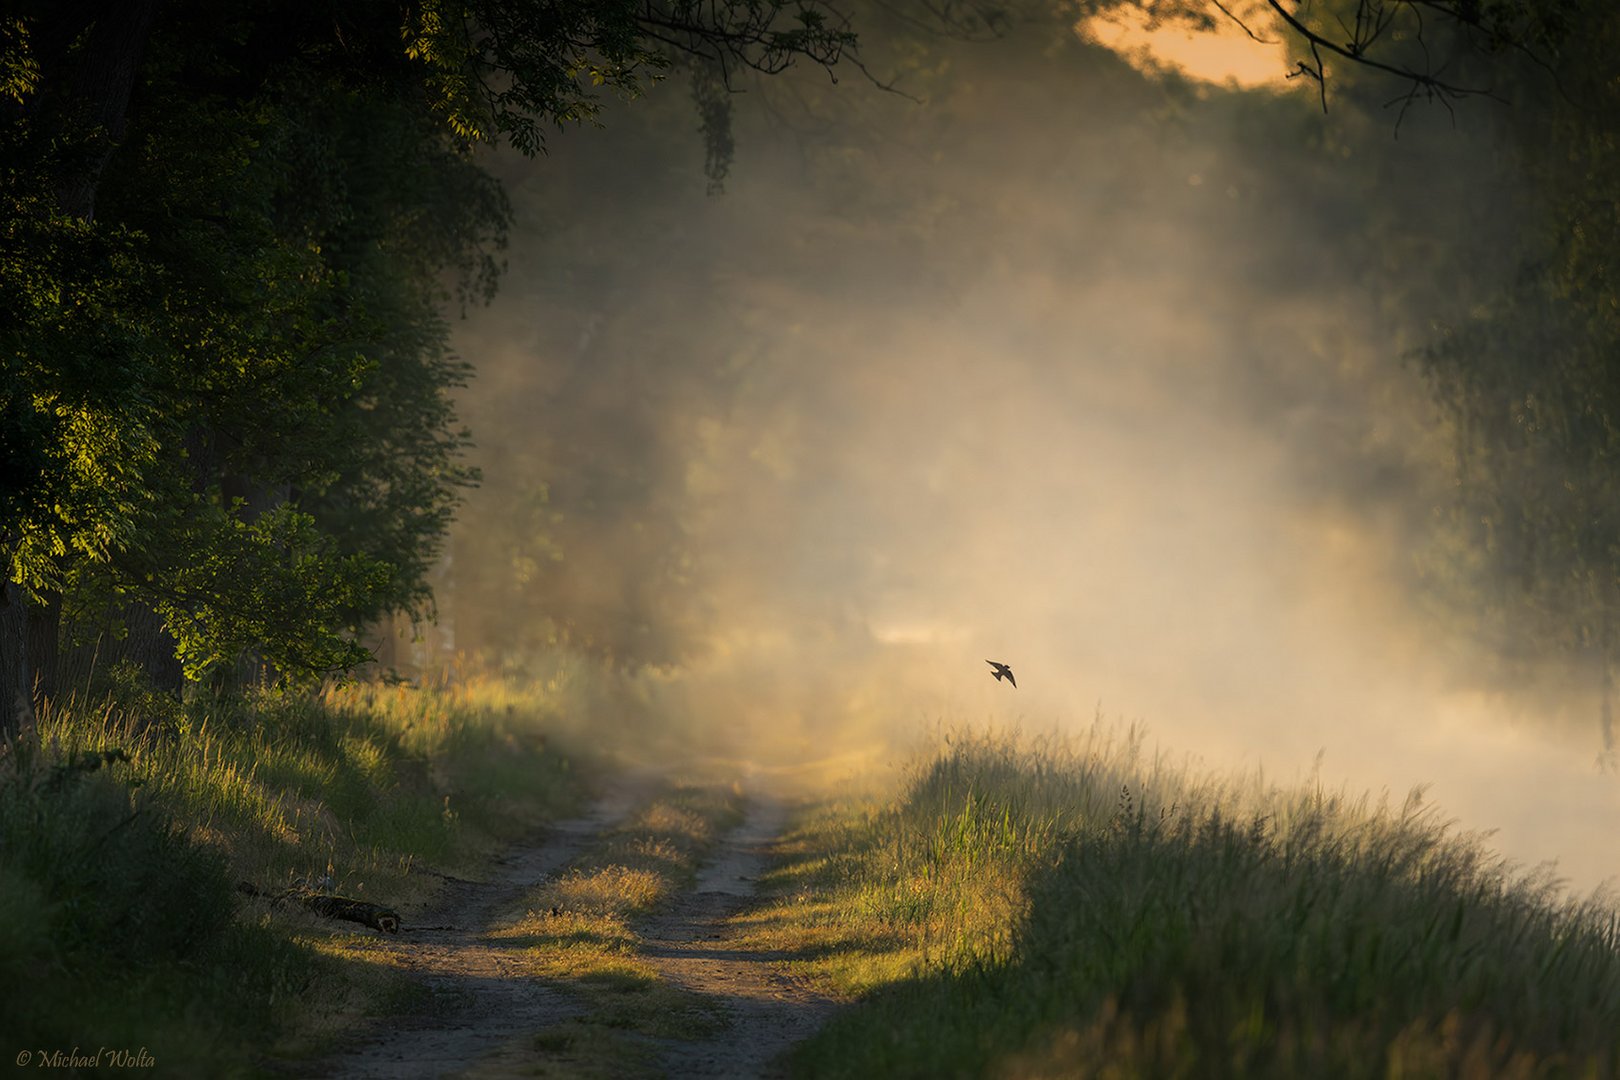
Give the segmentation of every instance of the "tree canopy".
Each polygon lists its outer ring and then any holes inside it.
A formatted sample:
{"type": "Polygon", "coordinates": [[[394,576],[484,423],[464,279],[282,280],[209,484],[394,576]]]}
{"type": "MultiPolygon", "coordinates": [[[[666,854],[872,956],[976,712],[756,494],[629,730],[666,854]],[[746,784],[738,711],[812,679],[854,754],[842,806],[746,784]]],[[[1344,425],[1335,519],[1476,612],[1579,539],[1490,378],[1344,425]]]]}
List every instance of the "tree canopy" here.
{"type": "Polygon", "coordinates": [[[460,493],[477,478],[459,457],[467,439],[449,399],[468,367],[448,349],[447,315],[493,293],[509,214],[503,193],[474,157],[477,145],[506,142],[529,154],[545,149],[544,128],[595,120],[602,92],[634,96],[682,55],[773,72],[801,59],[831,67],[855,45],[846,21],[822,5],[753,0],[729,4],[527,0],[321,5],[80,0],[10,5],[0,23],[0,387],[0,544],[7,566],[0,674],[9,727],[25,712],[35,679],[50,681],[57,646],[106,626],[125,639],[162,630],[141,656],[156,675],[177,659],[190,679],[230,669],[246,653],[286,675],[337,670],[365,657],[357,632],[385,612],[428,610],[427,576],[460,493]],[[25,608],[35,645],[22,649],[25,608]]]}
{"type": "MultiPolygon", "coordinates": [[[[453,401],[470,368],[448,344],[456,311],[489,298],[501,276],[512,209],[478,149],[499,143],[539,155],[556,128],[603,121],[605,106],[679,70],[690,77],[711,185],[724,179],[731,160],[730,101],[742,73],[861,64],[849,15],[831,3],[772,0],[429,0],[276,5],[264,0],[20,0],[0,17],[0,539],[8,570],[0,622],[0,701],[9,724],[25,713],[37,678],[50,690],[61,648],[106,630],[102,659],[129,656],[169,683],[263,665],[288,676],[334,671],[363,659],[361,628],[390,613],[428,614],[447,525],[476,477],[453,401]]],[[[923,16],[878,3],[854,9],[888,36],[916,91],[976,109],[931,34],[1003,34],[1019,20],[1063,29],[1079,15],[1126,4],[1198,27],[1236,19],[1255,35],[1288,40],[1295,71],[1341,107],[1333,125],[1299,128],[1299,107],[1260,97],[1232,107],[1233,125],[1295,124],[1307,151],[1270,164],[1268,184],[1347,217],[1337,258],[1429,332],[1413,355],[1455,431],[1459,482],[1432,540],[1434,587],[1487,599],[1491,633],[1530,654],[1559,656],[1610,685],[1620,556],[1612,477],[1620,412],[1612,361],[1617,348],[1614,48],[1620,20],[1599,0],[1251,0],[1027,0],[1021,4],[933,3],[923,16]],[[1424,101],[1488,109],[1507,198],[1351,156],[1334,125],[1373,122],[1424,101]],[[1449,226],[1472,206],[1516,215],[1509,244],[1449,226]],[[1386,208],[1433,203],[1431,228],[1386,208]],[[1510,288],[1488,280],[1483,261],[1517,266],[1510,288]]],[[[644,464],[625,472],[599,460],[561,469],[566,447],[533,462],[500,571],[466,571],[492,597],[514,586],[554,598],[554,623],[619,655],[670,661],[701,605],[678,511],[642,512],[668,460],[662,420],[625,434],[644,464]],[[642,568],[622,596],[585,596],[575,563],[605,528],[627,538],[614,551],[642,568]]],[[[857,229],[896,219],[923,236],[946,216],[950,192],[894,187],[859,167],[896,128],[877,125],[825,153],[844,163],[820,193],[857,229]]],[[[663,348],[652,322],[607,326],[576,363],[658,364],[663,348]],[[604,361],[604,342],[637,358],[604,361]]],[[[623,402],[558,421],[555,443],[577,427],[641,408],[623,402]]],[[[694,393],[723,395],[726,377],[711,374],[694,393]]],[[[689,240],[677,221],[666,238],[673,249],[689,240]]],[[[613,234],[632,263],[637,237],[613,234]]],[[[591,273],[596,255],[562,261],[591,273]]]]}

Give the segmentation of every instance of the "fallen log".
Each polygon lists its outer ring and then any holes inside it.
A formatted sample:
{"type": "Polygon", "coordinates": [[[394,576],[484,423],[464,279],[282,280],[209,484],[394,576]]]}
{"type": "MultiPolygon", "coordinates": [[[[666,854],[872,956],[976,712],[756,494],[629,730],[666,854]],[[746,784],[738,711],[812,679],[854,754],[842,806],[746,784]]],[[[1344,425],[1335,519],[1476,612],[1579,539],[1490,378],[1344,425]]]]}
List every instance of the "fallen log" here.
{"type": "Polygon", "coordinates": [[[264,899],[276,907],[294,901],[315,914],[330,919],[355,922],[386,933],[398,933],[400,928],[400,916],[390,908],[369,902],[315,891],[299,884],[275,894],[261,889],[248,882],[238,882],[238,892],[264,899]]]}
{"type": "Polygon", "coordinates": [[[398,933],[401,920],[397,913],[390,909],[373,903],[328,894],[309,894],[301,897],[304,906],[318,915],[328,918],[356,922],[387,933],[398,933]]]}

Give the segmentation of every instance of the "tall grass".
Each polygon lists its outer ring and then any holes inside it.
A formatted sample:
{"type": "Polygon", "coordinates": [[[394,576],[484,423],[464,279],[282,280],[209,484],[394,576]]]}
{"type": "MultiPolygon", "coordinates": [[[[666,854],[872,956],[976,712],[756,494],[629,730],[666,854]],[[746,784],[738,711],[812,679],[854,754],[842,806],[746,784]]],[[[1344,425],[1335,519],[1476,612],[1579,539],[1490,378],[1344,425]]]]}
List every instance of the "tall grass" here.
{"type": "Polygon", "coordinates": [[[119,685],[96,707],[47,710],[38,724],[38,739],[54,754],[67,757],[116,747],[132,757],[128,770],[146,804],[169,815],[194,837],[223,854],[237,876],[264,885],[284,884],[292,878],[329,878],[338,889],[412,899],[423,881],[410,875],[417,862],[452,869],[564,807],[578,795],[568,758],[550,751],[533,715],[485,684],[418,687],[353,684],[310,695],[263,691],[183,705],[119,685]]]}
{"type": "Polygon", "coordinates": [[[576,766],[542,736],[544,695],[519,696],[480,682],[423,687],[352,685],[309,696],[268,692],[184,703],[146,690],[128,671],[114,672],[94,703],[43,710],[35,730],[0,756],[0,985],[14,988],[0,1017],[0,1051],[145,1046],[166,1075],[227,1075],[254,1069],[254,1057],[319,1013],[353,1007],[351,979],[365,977],[317,948],[326,928],[240,899],[237,881],[272,889],[300,880],[409,911],[443,884],[439,872],[465,872],[493,848],[576,804],[582,790],[576,766]]]}
{"type": "Polygon", "coordinates": [[[890,806],[821,832],[819,868],[797,881],[791,864],[777,878],[786,910],[807,879],[834,894],[832,920],[888,935],[891,949],[911,958],[885,987],[864,987],[862,1002],[800,1051],[795,1067],[812,1076],[1251,1076],[1620,1075],[1620,922],[1606,901],[1565,899],[1549,878],[1518,875],[1475,836],[1457,834],[1417,792],[1400,804],[1323,791],[1201,779],[1144,756],[1137,738],[1100,725],[1072,742],[974,736],[954,740],[915,772],[903,795],[890,806]]]}

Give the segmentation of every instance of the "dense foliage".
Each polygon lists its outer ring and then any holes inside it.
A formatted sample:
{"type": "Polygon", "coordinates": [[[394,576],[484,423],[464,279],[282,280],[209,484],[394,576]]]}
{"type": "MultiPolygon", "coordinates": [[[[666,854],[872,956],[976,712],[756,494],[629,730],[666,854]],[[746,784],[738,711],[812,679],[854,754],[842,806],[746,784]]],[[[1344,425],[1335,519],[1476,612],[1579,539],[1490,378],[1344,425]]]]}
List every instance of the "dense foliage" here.
{"type": "MultiPolygon", "coordinates": [[[[0,272],[0,449],[4,454],[0,541],[8,580],[0,620],[0,688],[9,725],[59,682],[62,648],[111,630],[98,655],[136,659],[161,683],[255,672],[294,676],[348,667],[365,658],[360,630],[388,612],[428,612],[427,576],[460,493],[475,480],[449,397],[468,370],[448,349],[446,312],[493,292],[509,213],[503,193],[472,155],[477,144],[508,141],[526,153],[544,149],[543,126],[594,119],[600,88],[634,95],[683,54],[695,63],[779,70],[800,58],[831,66],[855,40],[843,22],[811,3],[663,4],[516,1],[307,6],[181,3],[21,4],[0,23],[0,199],[5,200],[0,272]]],[[[708,117],[710,138],[724,142],[723,117],[708,117]]]]}

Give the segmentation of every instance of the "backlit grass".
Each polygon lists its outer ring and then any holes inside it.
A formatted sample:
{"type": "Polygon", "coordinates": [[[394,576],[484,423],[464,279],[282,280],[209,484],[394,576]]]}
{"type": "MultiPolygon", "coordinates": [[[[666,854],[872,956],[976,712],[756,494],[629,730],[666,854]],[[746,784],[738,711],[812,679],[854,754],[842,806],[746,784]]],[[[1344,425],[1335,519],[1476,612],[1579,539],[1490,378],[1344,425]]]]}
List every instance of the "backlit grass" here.
{"type": "Polygon", "coordinates": [[[314,696],[270,693],[163,708],[158,714],[129,708],[116,697],[98,709],[54,709],[42,717],[37,733],[44,744],[65,755],[116,747],[131,755],[127,776],[141,785],[141,799],[169,813],[191,833],[226,856],[234,875],[273,888],[296,878],[330,878],[336,891],[401,904],[416,902],[436,879],[411,872],[418,863],[454,871],[573,804],[580,788],[567,757],[551,752],[528,716],[483,710],[466,687],[354,684],[314,696]]]}
{"type": "Polygon", "coordinates": [[[916,770],[902,797],[887,805],[836,808],[806,822],[784,864],[770,878],[773,902],[753,916],[753,935],[860,1002],[797,1052],[794,1069],[805,1076],[1606,1076],[1620,1074],[1620,924],[1610,906],[1564,899],[1547,880],[1517,876],[1474,837],[1455,834],[1419,796],[1391,804],[1322,791],[1217,783],[1170,770],[1142,755],[1137,741],[1101,726],[1073,742],[1028,743],[1009,738],[966,738],[946,747],[916,770]]]}
{"type": "Polygon", "coordinates": [[[184,704],[147,691],[120,673],[94,707],[73,705],[45,711],[34,731],[0,760],[0,983],[31,988],[0,1014],[0,1043],[33,1049],[119,1041],[147,1047],[165,1074],[225,1076],[249,1070],[266,1053],[312,1053],[365,1017],[406,1008],[415,991],[405,978],[347,955],[354,928],[242,898],[234,886],[242,880],[273,891],[299,880],[410,912],[443,884],[436,871],[469,873],[488,852],[577,803],[582,786],[570,761],[547,745],[532,714],[490,704],[469,687],[350,686],[311,696],[269,694],[184,704]],[[73,766],[90,755],[100,766],[92,771],[73,766]]]}

